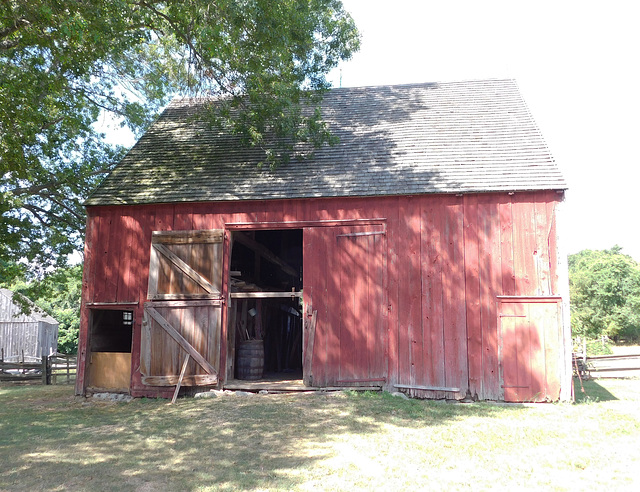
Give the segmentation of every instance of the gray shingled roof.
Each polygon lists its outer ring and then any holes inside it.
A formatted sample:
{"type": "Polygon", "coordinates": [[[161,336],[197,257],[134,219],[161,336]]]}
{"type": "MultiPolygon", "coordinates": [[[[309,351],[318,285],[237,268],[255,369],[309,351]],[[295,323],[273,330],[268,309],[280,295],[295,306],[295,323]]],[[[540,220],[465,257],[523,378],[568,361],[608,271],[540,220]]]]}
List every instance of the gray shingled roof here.
{"type": "Polygon", "coordinates": [[[320,197],[327,197],[566,189],[566,184],[555,163],[513,80],[489,80],[461,82],[333,89],[325,97],[322,104],[324,117],[340,140],[339,144],[318,149],[311,160],[294,160],[272,172],[267,168],[259,169],[256,164],[264,159],[259,150],[243,148],[235,138],[209,130],[207,125],[190,118],[203,104],[201,100],[175,99],[87,201],[86,205],[100,205],[320,197]]]}

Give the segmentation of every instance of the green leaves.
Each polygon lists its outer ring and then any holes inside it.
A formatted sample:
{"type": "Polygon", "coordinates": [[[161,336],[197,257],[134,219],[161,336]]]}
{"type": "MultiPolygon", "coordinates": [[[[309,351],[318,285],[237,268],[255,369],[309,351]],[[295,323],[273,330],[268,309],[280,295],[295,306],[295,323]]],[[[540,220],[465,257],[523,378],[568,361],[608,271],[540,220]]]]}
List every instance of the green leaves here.
{"type": "Polygon", "coordinates": [[[611,250],[597,251],[585,250],[569,257],[571,319],[573,334],[594,338],[605,335],[613,339],[640,340],[640,265],[630,257],[622,254],[620,246],[614,246],[611,250]]]}
{"type": "Polygon", "coordinates": [[[221,102],[210,109],[210,123],[243,136],[246,143],[264,149],[266,162],[273,166],[283,163],[305,143],[305,149],[333,141],[316,108],[321,93],[329,87],[325,75],[343,59],[349,58],[360,46],[356,27],[339,0],[191,0],[171,1],[145,0],[6,0],[0,1],[0,216],[0,259],[25,259],[43,266],[64,262],[66,254],[81,247],[85,215],[81,203],[100,178],[113,167],[124,151],[107,145],[93,126],[103,111],[114,113],[139,136],[173,94],[214,96],[221,102]]]}

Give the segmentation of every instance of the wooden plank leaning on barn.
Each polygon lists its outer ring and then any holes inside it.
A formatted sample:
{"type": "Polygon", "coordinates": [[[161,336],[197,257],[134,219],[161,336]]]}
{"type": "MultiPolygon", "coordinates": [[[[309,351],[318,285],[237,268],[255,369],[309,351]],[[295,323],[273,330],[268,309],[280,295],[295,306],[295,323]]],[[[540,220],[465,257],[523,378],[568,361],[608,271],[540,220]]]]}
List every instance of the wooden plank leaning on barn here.
{"type": "Polygon", "coordinates": [[[312,360],[314,347],[315,335],[317,320],[317,310],[314,310],[311,317],[307,322],[306,327],[308,331],[306,341],[306,345],[304,353],[303,367],[304,381],[305,386],[310,386],[312,378],[312,360]]]}
{"type": "Polygon", "coordinates": [[[190,354],[187,354],[184,360],[181,371],[171,402],[172,405],[176,402],[182,382],[184,378],[188,363],[190,358],[190,354]]]}

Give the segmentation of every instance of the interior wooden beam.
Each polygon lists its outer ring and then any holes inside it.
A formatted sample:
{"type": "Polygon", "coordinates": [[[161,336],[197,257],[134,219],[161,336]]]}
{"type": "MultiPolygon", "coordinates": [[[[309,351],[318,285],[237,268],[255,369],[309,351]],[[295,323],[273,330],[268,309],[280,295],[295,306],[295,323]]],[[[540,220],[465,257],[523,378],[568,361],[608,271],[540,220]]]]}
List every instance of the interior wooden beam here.
{"type": "Polygon", "coordinates": [[[302,298],[302,291],[282,292],[269,292],[259,291],[257,292],[234,292],[230,293],[230,298],[258,298],[256,299],[265,298],[302,298]]]}
{"type": "Polygon", "coordinates": [[[292,267],[282,259],[275,254],[265,246],[259,243],[242,232],[238,232],[234,234],[234,240],[235,240],[257,253],[268,261],[277,265],[287,274],[295,278],[299,277],[299,273],[292,267]]]}

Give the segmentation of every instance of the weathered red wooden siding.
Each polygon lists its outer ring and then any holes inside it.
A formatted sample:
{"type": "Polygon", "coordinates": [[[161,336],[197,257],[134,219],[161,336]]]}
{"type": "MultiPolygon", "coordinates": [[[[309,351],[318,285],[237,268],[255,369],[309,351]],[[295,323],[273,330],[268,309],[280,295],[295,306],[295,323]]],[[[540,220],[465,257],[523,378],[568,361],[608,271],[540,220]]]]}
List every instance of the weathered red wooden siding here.
{"type": "Polygon", "coordinates": [[[318,312],[314,338],[314,355],[311,378],[313,384],[324,386],[352,384],[380,383],[386,381],[387,315],[385,263],[386,243],[383,224],[362,226],[305,227],[304,273],[305,281],[304,290],[305,304],[318,312]]]}
{"type": "MultiPolygon", "coordinates": [[[[416,390],[412,394],[430,397],[462,397],[468,392],[482,399],[503,399],[498,362],[498,296],[534,296],[558,294],[557,252],[555,242],[555,208],[563,195],[551,191],[530,193],[467,195],[429,195],[397,197],[322,199],[100,207],[89,207],[88,214],[83,303],[136,302],[133,350],[132,388],[140,393],[145,391],[139,376],[140,325],[147,288],[151,234],[152,230],[223,229],[227,223],[302,221],[384,218],[386,225],[386,249],[383,261],[386,290],[381,298],[377,293],[371,296],[381,303],[387,329],[384,352],[388,362],[386,373],[388,383],[414,386],[459,388],[459,392],[416,390]]],[[[319,330],[315,343],[314,374],[326,380],[333,379],[339,366],[340,342],[335,332],[319,330]]],[[[326,292],[339,290],[339,277],[326,268],[314,282],[313,309],[318,309],[318,326],[334,322],[335,306],[329,304],[326,292]]],[[[304,230],[305,265],[310,255],[323,265],[335,246],[326,242],[319,227],[315,232],[304,230]]],[[[87,351],[88,310],[84,308],[82,315],[80,351],[87,351]]],[[[378,306],[360,306],[369,313],[378,306]]],[[[82,389],[83,380],[80,374],[78,387],[82,389]]]]}

